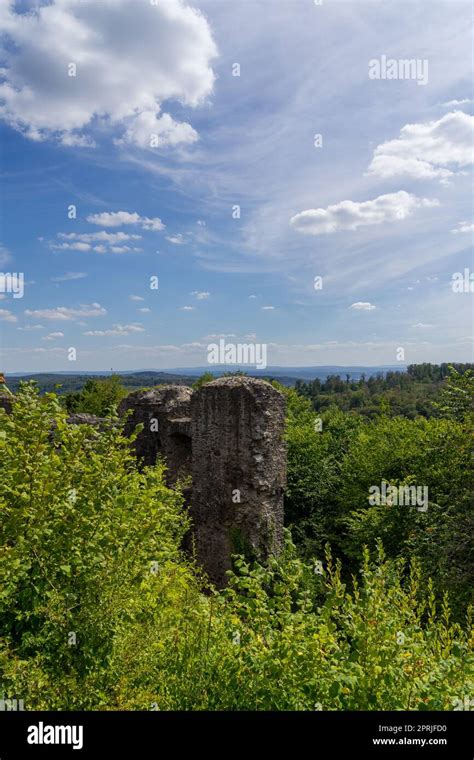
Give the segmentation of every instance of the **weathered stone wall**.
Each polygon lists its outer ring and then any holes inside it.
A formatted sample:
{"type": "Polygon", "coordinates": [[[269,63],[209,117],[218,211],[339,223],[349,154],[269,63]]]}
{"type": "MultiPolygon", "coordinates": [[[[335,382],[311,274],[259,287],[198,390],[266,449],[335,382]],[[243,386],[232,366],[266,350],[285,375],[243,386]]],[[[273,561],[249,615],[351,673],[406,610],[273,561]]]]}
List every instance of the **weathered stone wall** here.
{"type": "Polygon", "coordinates": [[[191,512],[198,560],[214,583],[222,587],[226,582],[226,571],[231,568],[231,554],[243,553],[252,558],[263,559],[280,551],[283,539],[283,494],[286,483],[286,448],[283,438],[285,414],[285,397],[265,381],[243,377],[230,377],[216,380],[203,386],[193,395],[191,406],[193,451],[192,468],[193,479],[191,512]]]}
{"type": "MultiPolygon", "coordinates": [[[[283,438],[285,415],[285,396],[265,381],[241,376],[218,379],[203,386],[196,393],[186,386],[170,385],[146,391],[131,392],[120,404],[119,415],[125,416],[124,433],[129,436],[140,422],[144,426],[133,444],[140,466],[153,465],[160,455],[167,464],[167,482],[171,487],[180,479],[192,474],[192,487],[185,492],[193,524],[192,540],[187,543],[193,545],[199,562],[213,583],[221,587],[227,583],[226,571],[231,568],[231,554],[242,553],[248,557],[263,560],[281,550],[283,539],[283,494],[286,483],[286,448],[283,438]]],[[[74,414],[67,420],[72,424],[88,424],[98,428],[98,433],[111,421],[85,414],[74,414]]],[[[0,403],[10,414],[12,396],[0,396],[0,403]]]]}
{"type": "Polygon", "coordinates": [[[8,413],[6,414],[11,414],[13,401],[14,397],[11,394],[0,391],[0,408],[2,408],[8,413]]]}
{"type": "Polygon", "coordinates": [[[168,467],[167,478],[168,485],[174,485],[179,477],[184,477],[191,472],[190,404],[192,390],[185,386],[167,385],[152,390],[131,392],[119,405],[119,414],[123,415],[131,409],[131,415],[127,418],[124,429],[125,435],[130,435],[139,423],[143,423],[143,430],[139,433],[134,445],[137,458],[143,465],[153,465],[159,456],[164,458],[168,467]]]}

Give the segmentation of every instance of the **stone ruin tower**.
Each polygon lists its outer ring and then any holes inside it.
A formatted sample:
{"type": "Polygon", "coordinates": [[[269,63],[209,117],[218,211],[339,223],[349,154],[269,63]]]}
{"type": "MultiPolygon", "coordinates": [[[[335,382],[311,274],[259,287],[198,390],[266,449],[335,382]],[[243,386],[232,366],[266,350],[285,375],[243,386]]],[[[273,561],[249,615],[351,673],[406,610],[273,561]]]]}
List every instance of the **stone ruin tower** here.
{"type": "MultiPolygon", "coordinates": [[[[120,404],[119,415],[131,411],[124,424],[124,433],[129,436],[140,422],[143,426],[134,443],[135,454],[141,466],[152,465],[162,456],[167,465],[166,481],[170,487],[192,475],[192,484],[183,490],[192,520],[192,534],[189,543],[194,549],[199,563],[216,586],[223,587],[227,581],[226,571],[232,567],[232,554],[243,554],[250,559],[264,560],[273,554],[278,554],[283,545],[283,495],[286,482],[286,446],[283,439],[285,416],[285,396],[267,382],[243,376],[221,378],[204,385],[196,392],[183,385],[166,385],[151,390],[131,392],[120,404]]],[[[69,417],[70,424],[89,424],[99,428],[109,420],[78,413],[69,417]]],[[[13,396],[0,393],[0,405],[10,414],[13,396]]]]}
{"type": "Polygon", "coordinates": [[[158,456],[164,457],[168,468],[166,476],[167,484],[173,486],[177,480],[191,474],[191,408],[192,390],[186,386],[174,385],[166,385],[150,390],[141,390],[130,393],[121,403],[118,411],[121,416],[131,409],[131,413],[126,420],[124,429],[125,435],[130,435],[139,423],[143,423],[143,430],[139,433],[135,443],[135,451],[137,458],[142,465],[154,465],[158,456]]]}
{"type": "Polygon", "coordinates": [[[286,481],[286,447],[283,439],[285,412],[285,397],[266,381],[238,376],[214,380],[194,392],[185,386],[163,386],[154,390],[132,392],[121,404],[119,411],[122,415],[131,408],[132,412],[125,425],[125,433],[129,435],[137,423],[142,422],[144,426],[135,443],[135,450],[138,460],[147,466],[155,463],[158,456],[163,456],[168,466],[167,483],[174,486],[178,478],[192,474],[192,487],[185,492],[193,524],[192,540],[198,561],[213,582],[220,587],[226,585],[226,571],[231,568],[231,554],[242,553],[250,558],[263,560],[281,550],[283,539],[283,494],[286,481]]]}
{"type": "Polygon", "coordinates": [[[283,495],[286,482],[286,448],[283,439],[285,412],[285,397],[265,381],[244,377],[229,377],[219,379],[204,385],[194,394],[191,402],[192,416],[192,469],[193,479],[191,511],[198,560],[215,584],[223,587],[226,582],[226,571],[231,568],[231,554],[242,553],[250,558],[264,560],[271,554],[278,554],[282,547],[283,537],[283,495]]]}

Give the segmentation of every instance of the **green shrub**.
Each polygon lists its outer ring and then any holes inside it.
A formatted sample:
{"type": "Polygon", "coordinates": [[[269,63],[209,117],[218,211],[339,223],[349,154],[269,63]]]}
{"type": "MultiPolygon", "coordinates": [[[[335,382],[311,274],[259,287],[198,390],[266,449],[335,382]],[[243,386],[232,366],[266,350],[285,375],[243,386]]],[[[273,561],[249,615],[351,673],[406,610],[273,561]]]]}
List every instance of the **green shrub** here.
{"type": "MultiPolygon", "coordinates": [[[[53,393],[41,399],[31,385],[24,385],[18,395],[11,418],[0,412],[0,513],[0,688],[7,697],[24,699],[26,709],[293,710],[345,710],[450,709],[472,691],[472,635],[469,623],[452,622],[447,599],[437,604],[435,591],[415,559],[408,569],[401,559],[386,558],[380,546],[371,558],[365,549],[355,578],[343,581],[340,561],[332,559],[328,548],[309,563],[299,557],[288,536],[285,553],[262,566],[237,557],[227,590],[219,592],[209,587],[180,547],[188,524],[180,493],[164,486],[162,465],[138,471],[127,440],[113,424],[100,433],[90,426],[68,426],[66,415],[53,393]]],[[[324,445],[337,452],[337,436],[324,445]]]]}

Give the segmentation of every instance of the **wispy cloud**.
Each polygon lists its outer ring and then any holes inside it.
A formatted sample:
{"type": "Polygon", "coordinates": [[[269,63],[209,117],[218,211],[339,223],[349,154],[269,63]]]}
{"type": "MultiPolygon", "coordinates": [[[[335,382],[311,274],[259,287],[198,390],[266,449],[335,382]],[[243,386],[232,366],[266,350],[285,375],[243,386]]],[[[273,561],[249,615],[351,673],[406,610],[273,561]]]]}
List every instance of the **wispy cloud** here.
{"type": "Polygon", "coordinates": [[[128,324],[124,325],[118,324],[114,324],[111,328],[103,330],[93,330],[84,332],[84,335],[97,337],[108,336],[127,336],[133,334],[145,332],[142,324],[135,323],[133,324],[128,324]]]}
{"type": "Polygon", "coordinates": [[[64,282],[78,280],[85,278],[88,274],[81,272],[68,272],[63,275],[58,276],[51,278],[53,282],[64,282]]]}
{"type": "Polygon", "coordinates": [[[24,315],[41,319],[63,321],[69,321],[78,318],[86,318],[103,316],[107,313],[106,309],[96,302],[90,305],[82,305],[78,308],[73,308],[61,306],[48,309],[26,310],[24,315]]]}

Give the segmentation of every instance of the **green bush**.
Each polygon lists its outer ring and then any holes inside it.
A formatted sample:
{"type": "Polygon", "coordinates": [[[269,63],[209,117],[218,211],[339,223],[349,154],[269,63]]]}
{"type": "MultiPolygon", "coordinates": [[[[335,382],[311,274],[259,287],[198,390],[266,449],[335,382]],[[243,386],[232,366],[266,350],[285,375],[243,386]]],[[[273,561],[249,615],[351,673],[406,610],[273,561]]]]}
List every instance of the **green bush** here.
{"type": "Polygon", "coordinates": [[[163,485],[163,465],[138,471],[127,441],[114,424],[100,433],[89,426],[67,426],[61,405],[52,393],[40,399],[34,388],[26,384],[18,394],[12,418],[0,412],[1,477],[0,572],[0,688],[7,697],[24,699],[26,709],[323,710],[453,709],[455,702],[472,693],[472,635],[469,623],[452,622],[446,597],[438,604],[432,583],[426,580],[416,560],[407,568],[401,559],[387,559],[380,546],[372,557],[364,550],[359,571],[348,581],[343,580],[339,560],[334,561],[328,548],[308,563],[300,559],[288,535],[286,551],[263,566],[236,557],[228,588],[220,592],[208,587],[180,546],[188,525],[180,493],[163,485]]]}
{"type": "Polygon", "coordinates": [[[87,380],[81,391],[64,394],[61,398],[62,402],[69,413],[86,413],[101,417],[109,416],[115,412],[116,408],[122,399],[126,396],[128,391],[122,385],[122,380],[119,375],[111,375],[110,377],[98,379],[99,378],[91,378],[87,380]]]}

